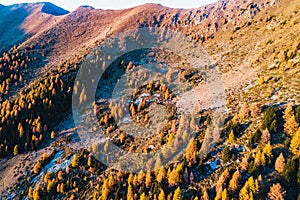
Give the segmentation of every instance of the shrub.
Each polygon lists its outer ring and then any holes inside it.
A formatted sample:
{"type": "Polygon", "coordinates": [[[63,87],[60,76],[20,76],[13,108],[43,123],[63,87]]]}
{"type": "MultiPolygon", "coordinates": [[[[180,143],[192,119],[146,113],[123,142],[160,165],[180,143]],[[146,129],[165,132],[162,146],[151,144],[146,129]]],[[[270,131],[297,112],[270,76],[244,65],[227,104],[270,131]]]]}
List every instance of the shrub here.
{"type": "Polygon", "coordinates": [[[223,162],[228,162],[231,158],[231,152],[228,146],[225,146],[225,147],[222,152],[222,159],[225,161],[223,162]]]}

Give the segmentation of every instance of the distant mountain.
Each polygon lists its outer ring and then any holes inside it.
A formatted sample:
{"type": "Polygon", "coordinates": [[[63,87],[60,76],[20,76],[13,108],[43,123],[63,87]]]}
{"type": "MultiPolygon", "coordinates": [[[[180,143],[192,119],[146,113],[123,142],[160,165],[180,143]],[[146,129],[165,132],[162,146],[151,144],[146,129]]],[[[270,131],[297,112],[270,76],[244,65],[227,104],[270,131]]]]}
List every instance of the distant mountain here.
{"type": "Polygon", "coordinates": [[[48,2],[44,2],[46,3],[40,3],[43,4],[41,11],[41,12],[45,12],[44,13],[53,15],[57,16],[64,15],[69,13],[70,12],[53,4],[48,2]]]}
{"type": "Polygon", "coordinates": [[[1,15],[0,22],[0,41],[1,47],[0,52],[7,50],[13,45],[17,45],[22,42],[49,27],[53,25],[58,21],[60,16],[70,13],[65,10],[50,3],[24,3],[22,4],[16,4],[9,6],[5,6],[1,5],[0,8],[1,15]]]}

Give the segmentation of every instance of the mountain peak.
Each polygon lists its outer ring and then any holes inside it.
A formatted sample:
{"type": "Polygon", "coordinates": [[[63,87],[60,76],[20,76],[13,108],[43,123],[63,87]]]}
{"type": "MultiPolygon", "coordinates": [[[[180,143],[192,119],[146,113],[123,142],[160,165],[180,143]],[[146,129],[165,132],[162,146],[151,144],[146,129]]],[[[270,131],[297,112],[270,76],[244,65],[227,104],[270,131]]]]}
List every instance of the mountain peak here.
{"type": "Polygon", "coordinates": [[[154,3],[146,3],[142,5],[145,6],[158,6],[163,7],[163,5],[162,4],[154,3]]]}
{"type": "Polygon", "coordinates": [[[143,4],[139,6],[136,7],[138,7],[153,8],[166,7],[161,4],[153,3],[146,3],[144,4],[143,4]]]}
{"type": "Polygon", "coordinates": [[[44,2],[40,3],[43,4],[41,11],[47,14],[50,14],[56,16],[64,15],[69,13],[70,12],[66,10],[53,4],[49,2],[44,2]]]}
{"type": "Polygon", "coordinates": [[[66,10],[53,4],[49,2],[37,2],[35,3],[24,3],[14,4],[7,7],[9,7],[13,9],[23,8],[29,11],[32,11],[38,9],[42,12],[48,14],[56,16],[64,15],[69,13],[70,12],[66,10]]]}
{"type": "Polygon", "coordinates": [[[91,6],[87,5],[83,5],[79,6],[76,10],[94,10],[95,8],[91,6]]]}

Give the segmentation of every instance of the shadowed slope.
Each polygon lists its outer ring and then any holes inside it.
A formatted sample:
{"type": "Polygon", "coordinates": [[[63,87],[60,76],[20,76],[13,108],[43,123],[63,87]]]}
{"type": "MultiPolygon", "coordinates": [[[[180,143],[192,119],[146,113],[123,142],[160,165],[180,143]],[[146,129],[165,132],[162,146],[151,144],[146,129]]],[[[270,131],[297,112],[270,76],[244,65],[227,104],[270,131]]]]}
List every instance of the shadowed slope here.
{"type": "Polygon", "coordinates": [[[23,42],[30,37],[54,25],[55,22],[59,19],[61,15],[65,15],[69,12],[50,3],[33,3],[31,4],[15,4],[10,6],[6,6],[0,5],[0,11],[1,15],[0,22],[0,42],[1,46],[0,53],[9,49],[13,46],[23,42]]]}

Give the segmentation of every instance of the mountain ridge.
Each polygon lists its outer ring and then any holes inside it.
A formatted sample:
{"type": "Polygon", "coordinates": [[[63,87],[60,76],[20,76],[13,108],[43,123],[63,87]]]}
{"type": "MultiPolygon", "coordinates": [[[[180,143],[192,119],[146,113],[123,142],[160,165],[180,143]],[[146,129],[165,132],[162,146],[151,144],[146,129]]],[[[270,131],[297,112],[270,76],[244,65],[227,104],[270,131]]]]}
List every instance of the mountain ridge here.
{"type": "Polygon", "coordinates": [[[196,40],[203,42],[212,38],[216,35],[225,31],[243,26],[249,19],[253,19],[262,10],[266,9],[269,2],[268,0],[244,1],[239,1],[239,5],[234,1],[226,0],[228,1],[221,1],[207,5],[194,9],[180,9],[170,8],[157,4],[146,4],[126,9],[118,10],[111,10],[93,9],[90,7],[80,7],[74,11],[62,16],[45,15],[38,11],[26,18],[21,26],[23,31],[26,32],[26,36],[18,47],[19,50],[32,51],[27,47],[35,47],[35,51],[40,51],[46,57],[47,63],[46,67],[41,67],[40,73],[44,74],[58,63],[62,63],[72,58],[85,56],[92,49],[100,43],[105,38],[127,30],[153,26],[161,28],[168,28],[179,31],[196,40]]]}
{"type": "MultiPolygon", "coordinates": [[[[84,28],[83,23],[90,23],[86,21],[93,19],[93,24],[96,26],[102,25],[99,29],[104,30],[110,29],[110,27],[118,27],[115,29],[121,29],[114,24],[122,23],[120,24],[128,23],[129,28],[135,24],[137,27],[150,26],[166,27],[173,26],[185,30],[184,26],[190,27],[191,26],[203,24],[202,26],[209,25],[209,21],[214,20],[216,14],[216,16],[223,12],[228,4],[235,9],[235,3],[228,1],[221,1],[194,9],[180,9],[170,8],[157,4],[146,4],[126,9],[118,10],[110,10],[79,8],[63,17],[64,24],[69,27],[76,22],[79,27],[81,26],[85,30],[92,29],[94,27],[84,28]],[[121,19],[109,20],[109,18],[113,19],[117,15],[121,16],[121,19]],[[103,28],[103,21],[105,23],[106,28],[103,28]],[[129,20],[126,23],[125,17],[129,20]],[[77,19],[73,21],[72,17],[77,19]]],[[[218,21],[219,25],[214,24],[214,26],[210,27],[206,30],[200,30],[199,36],[202,37],[201,34],[205,34],[207,36],[216,31],[213,29],[218,29],[221,23],[218,21]]],[[[91,43],[98,41],[96,40],[101,40],[101,37],[96,36],[97,39],[91,43]]],[[[50,28],[49,26],[48,30],[58,29],[58,27],[50,28]]],[[[61,24],[61,29],[63,29],[63,24],[61,24]]],[[[242,5],[246,5],[248,1],[242,5]]],[[[70,28],[75,30],[75,27],[70,28]]],[[[196,34],[194,33],[187,33],[188,34],[196,34]]],[[[231,19],[228,20],[230,24],[231,19]]],[[[84,32],[79,30],[78,32],[84,32]]],[[[80,33],[74,35],[80,35],[80,33]]],[[[95,33],[91,34],[95,36],[95,33]]],[[[74,49],[80,49],[79,47],[74,49]]]]}
{"type": "Polygon", "coordinates": [[[50,2],[35,2],[33,3],[20,3],[8,5],[1,5],[3,6],[10,9],[14,9],[23,8],[27,10],[28,11],[33,11],[38,10],[45,13],[46,14],[55,15],[55,16],[68,14],[70,12],[50,2]]]}

